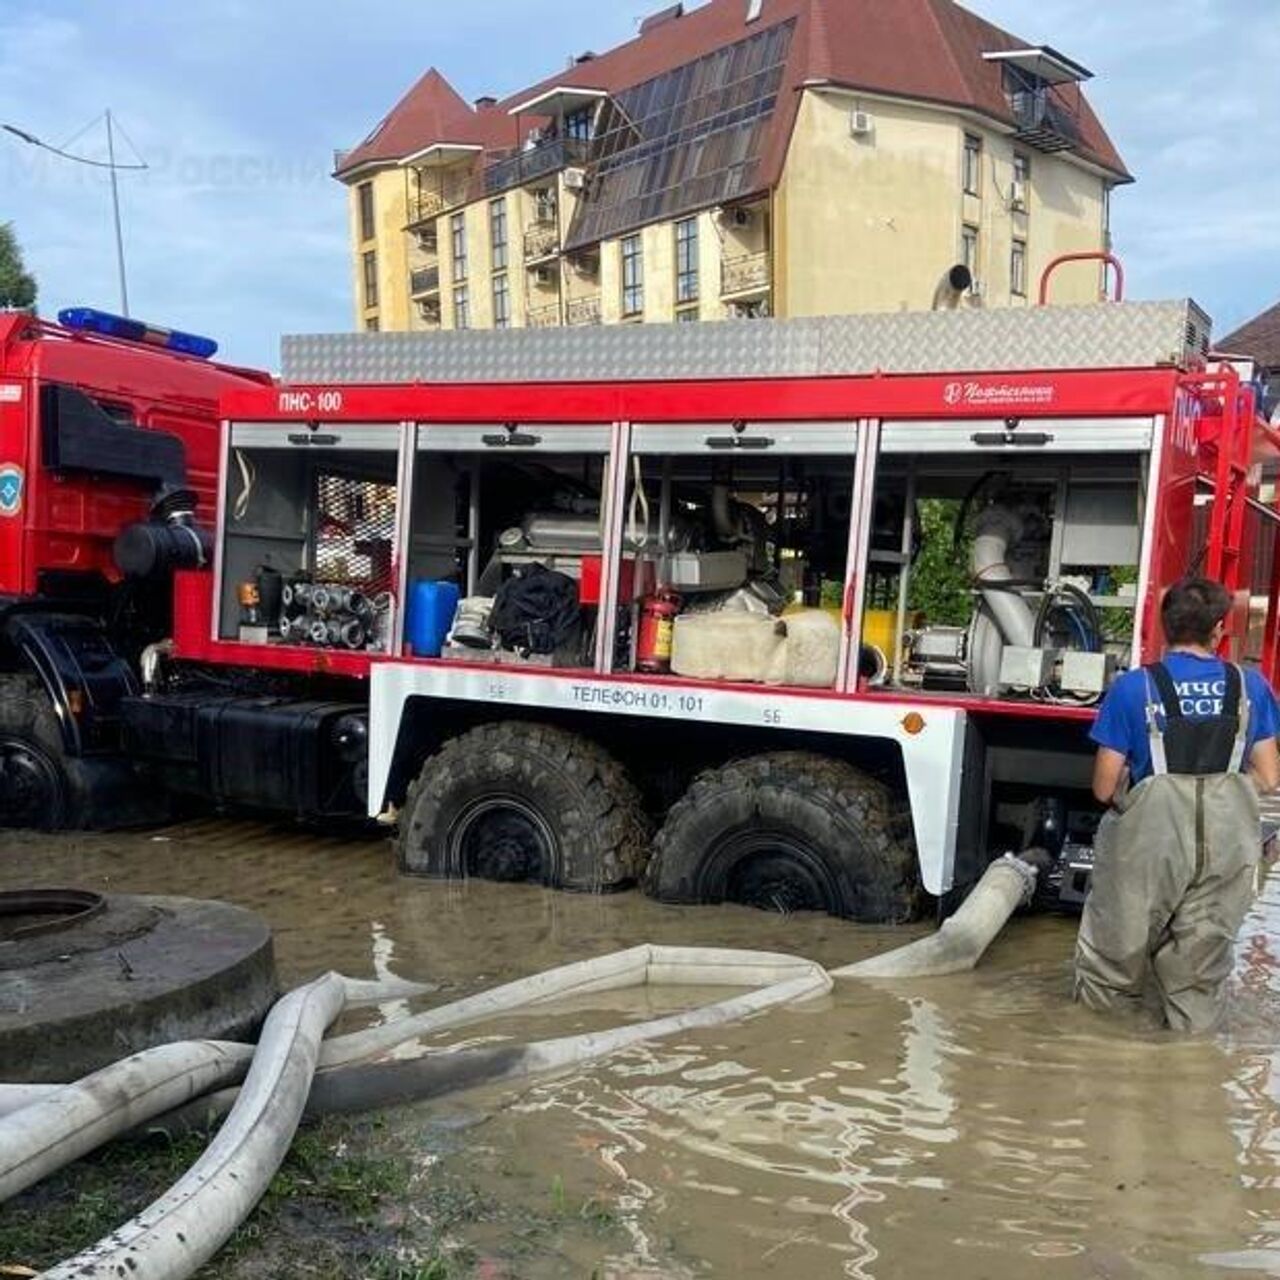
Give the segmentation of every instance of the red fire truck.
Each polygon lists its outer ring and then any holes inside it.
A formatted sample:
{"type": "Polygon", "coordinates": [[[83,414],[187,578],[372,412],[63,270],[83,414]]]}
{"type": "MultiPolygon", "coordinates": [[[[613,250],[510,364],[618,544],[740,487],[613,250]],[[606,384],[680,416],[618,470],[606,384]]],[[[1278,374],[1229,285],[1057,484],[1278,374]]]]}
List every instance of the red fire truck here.
{"type": "Polygon", "coordinates": [[[199,522],[202,514],[212,521],[218,451],[217,398],[228,389],[270,386],[267,376],[211,363],[212,341],[85,309],[71,309],[55,325],[21,312],[0,312],[0,826],[109,824],[132,821],[156,812],[121,754],[119,700],[138,689],[136,667],[143,646],[170,633],[170,565],[204,563],[211,543],[199,522]],[[116,555],[120,553],[137,572],[126,577],[116,555]]]}
{"type": "Polygon", "coordinates": [[[283,384],[233,387],[224,394],[212,566],[176,570],[172,633],[140,654],[140,692],[118,703],[131,765],[176,792],[317,819],[366,814],[392,826],[406,872],[533,881],[562,888],[608,890],[638,882],[665,901],[728,900],[887,922],[969,887],[996,853],[1039,846],[1053,857],[1047,892],[1077,902],[1086,884],[1096,810],[1089,796],[1088,722],[1115,674],[1159,652],[1159,594],[1187,571],[1221,577],[1236,595],[1231,654],[1273,673],[1276,664],[1275,473],[1280,438],[1257,417],[1253,389],[1234,367],[1209,360],[1208,321],[1191,302],[843,317],[745,324],[285,338],[283,384]]]}

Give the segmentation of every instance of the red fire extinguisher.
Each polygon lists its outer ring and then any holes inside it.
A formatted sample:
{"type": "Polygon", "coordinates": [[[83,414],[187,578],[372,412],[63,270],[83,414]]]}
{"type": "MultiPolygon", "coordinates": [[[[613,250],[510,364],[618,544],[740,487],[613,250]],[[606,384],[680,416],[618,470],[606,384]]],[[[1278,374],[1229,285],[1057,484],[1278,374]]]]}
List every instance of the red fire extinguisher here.
{"type": "Polygon", "coordinates": [[[641,602],[636,649],[636,669],[642,672],[661,674],[669,672],[671,663],[673,624],[681,606],[680,596],[668,589],[660,588],[641,602]]]}

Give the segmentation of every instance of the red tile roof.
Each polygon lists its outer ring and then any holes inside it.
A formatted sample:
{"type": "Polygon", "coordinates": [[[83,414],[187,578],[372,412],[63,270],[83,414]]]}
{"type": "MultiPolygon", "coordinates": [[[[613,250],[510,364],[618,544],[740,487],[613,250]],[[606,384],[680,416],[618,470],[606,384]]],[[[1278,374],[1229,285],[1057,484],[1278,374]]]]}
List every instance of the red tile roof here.
{"type": "Polygon", "coordinates": [[[1280,302],[1252,319],[1226,337],[1213,343],[1223,353],[1249,356],[1264,368],[1280,370],[1280,302]]]}
{"type": "MultiPolygon", "coordinates": [[[[746,0],[711,0],[681,17],[666,21],[618,47],[520,91],[491,108],[474,112],[433,69],[390,112],[382,126],[341,161],[338,177],[370,162],[393,163],[436,142],[478,143],[490,150],[517,145],[516,122],[506,113],[512,107],[558,85],[599,88],[614,94],[780,22],[796,19],[787,73],[760,170],[759,187],[772,186],[779,177],[803,85],[816,81],[968,109],[1009,125],[1014,121],[1003,91],[1001,66],[981,58],[983,52],[1025,47],[1025,43],[949,0],[764,0],[761,19],[746,25],[746,0]]],[[[1078,97],[1081,140],[1076,152],[1123,181],[1130,180],[1125,165],[1079,89],[1067,85],[1062,92],[1078,97]]]]}

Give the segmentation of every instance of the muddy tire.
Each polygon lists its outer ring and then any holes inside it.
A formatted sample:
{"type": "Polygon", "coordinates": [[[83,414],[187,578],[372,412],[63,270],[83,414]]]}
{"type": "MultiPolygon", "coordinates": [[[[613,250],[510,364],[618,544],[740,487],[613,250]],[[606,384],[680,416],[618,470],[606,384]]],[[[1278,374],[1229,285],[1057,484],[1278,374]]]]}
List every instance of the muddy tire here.
{"type": "Polygon", "coordinates": [[[34,677],[26,675],[0,676],[0,828],[54,830],[80,826],[83,813],[83,798],[73,762],[67,757],[58,720],[44,689],[34,677]]]}
{"type": "Polygon", "coordinates": [[[908,810],[885,787],[844,762],[809,753],[784,751],[737,761],[702,774],[672,808],[657,837],[644,882],[645,891],[659,900],[676,903],[737,902],[780,911],[817,910],[870,924],[908,921],[920,910],[921,892],[908,810]]]}
{"type": "Polygon", "coordinates": [[[405,800],[396,841],[399,866],[407,873],[454,879],[473,878],[532,882],[575,891],[608,892],[634,884],[643,870],[650,848],[649,830],[637,791],[623,769],[596,743],[556,727],[522,722],[483,725],[449,742],[425,763],[405,800]]]}

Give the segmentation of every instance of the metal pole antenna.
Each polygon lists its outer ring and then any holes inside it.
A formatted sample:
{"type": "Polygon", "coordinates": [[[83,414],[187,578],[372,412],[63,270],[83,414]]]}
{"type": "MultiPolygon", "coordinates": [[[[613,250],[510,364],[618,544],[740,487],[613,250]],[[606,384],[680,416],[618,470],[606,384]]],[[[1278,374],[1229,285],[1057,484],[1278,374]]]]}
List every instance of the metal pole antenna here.
{"type": "Polygon", "coordinates": [[[111,193],[122,313],[126,318],[130,316],[128,298],[126,272],[115,157],[112,113],[108,108],[105,114],[111,193]]]}

